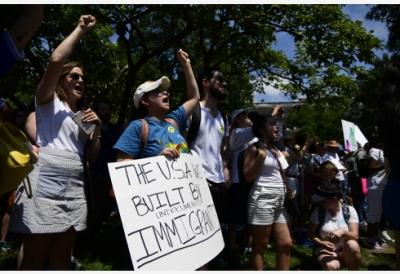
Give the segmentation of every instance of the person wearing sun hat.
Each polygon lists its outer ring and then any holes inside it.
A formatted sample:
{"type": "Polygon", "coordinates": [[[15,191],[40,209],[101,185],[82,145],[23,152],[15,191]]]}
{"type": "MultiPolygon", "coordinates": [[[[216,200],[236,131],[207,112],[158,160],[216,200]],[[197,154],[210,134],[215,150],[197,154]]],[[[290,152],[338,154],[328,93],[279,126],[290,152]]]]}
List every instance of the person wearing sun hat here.
{"type": "Polygon", "coordinates": [[[141,139],[142,123],[139,119],[131,121],[113,148],[118,150],[117,161],[122,161],[163,155],[170,158],[178,158],[180,153],[188,153],[189,151],[186,141],[179,131],[186,128],[186,120],[193,112],[200,98],[199,92],[191,66],[188,54],[180,49],[177,54],[177,58],[183,66],[186,79],[187,97],[187,101],[181,106],[167,115],[170,109],[169,93],[168,90],[171,85],[170,81],[165,75],[156,81],[147,81],[138,87],[133,97],[134,106],[139,111],[139,118],[143,118],[148,123],[148,142],[142,147],[141,139]],[[167,118],[174,120],[179,129],[172,122],[164,120],[167,118]]]}
{"type": "Polygon", "coordinates": [[[312,197],[313,200],[319,202],[320,206],[325,212],[324,222],[320,225],[320,211],[319,207],[315,208],[310,217],[309,224],[307,231],[307,235],[314,243],[316,247],[314,251],[318,262],[323,270],[339,270],[345,266],[350,270],[358,270],[361,262],[361,257],[360,248],[358,242],[358,217],[357,213],[353,207],[349,205],[349,218],[347,223],[345,220],[341,200],[343,195],[339,185],[332,183],[325,183],[318,188],[316,193],[312,197]]]}

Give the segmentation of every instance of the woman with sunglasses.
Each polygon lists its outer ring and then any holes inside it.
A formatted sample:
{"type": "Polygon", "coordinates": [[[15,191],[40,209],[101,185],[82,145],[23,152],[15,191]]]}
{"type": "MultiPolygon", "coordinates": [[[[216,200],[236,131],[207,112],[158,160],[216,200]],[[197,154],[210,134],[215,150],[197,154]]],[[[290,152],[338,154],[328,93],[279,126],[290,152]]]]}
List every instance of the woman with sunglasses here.
{"type": "Polygon", "coordinates": [[[178,158],[180,153],[188,153],[188,146],[185,140],[182,136],[179,131],[185,129],[187,117],[191,116],[200,98],[198,89],[194,75],[191,66],[189,56],[185,51],[178,50],[177,57],[183,67],[186,80],[187,96],[187,101],[181,106],[167,115],[170,109],[169,104],[169,92],[170,82],[168,78],[164,76],[155,82],[149,81],[144,83],[137,88],[133,98],[135,107],[139,113],[139,118],[143,118],[148,124],[149,131],[147,142],[143,147],[141,143],[142,122],[139,120],[135,120],[130,123],[121,136],[114,147],[118,150],[117,161],[122,161],[163,155],[170,158],[178,158]],[[170,117],[173,121],[166,119],[170,117]]]}
{"type": "Polygon", "coordinates": [[[77,237],[77,232],[86,229],[87,207],[84,178],[84,167],[87,162],[93,162],[97,156],[100,148],[100,139],[101,121],[91,109],[84,110],[84,87],[82,66],[76,62],[65,63],[69,57],[74,47],[86,32],[93,28],[96,22],[94,17],[90,15],[82,15],[76,28],[55,50],[50,57],[50,61],[36,92],[36,106],[37,144],[39,148],[39,161],[29,176],[32,188],[33,197],[29,200],[23,183],[18,187],[18,191],[15,201],[15,205],[10,224],[10,231],[24,234],[24,254],[20,270],[41,270],[44,262],[48,257],[48,270],[71,270],[71,251],[77,237]],[[95,130],[89,136],[71,119],[77,111],[85,111],[81,121],[95,124],[95,130]],[[88,151],[85,154],[85,147],[89,138],[88,151]]]}
{"type": "Polygon", "coordinates": [[[248,222],[251,226],[251,230],[253,237],[251,259],[251,266],[253,270],[263,270],[263,255],[268,246],[271,234],[273,236],[277,246],[276,263],[277,270],[289,270],[290,260],[290,252],[292,245],[292,241],[289,229],[289,216],[286,207],[284,206],[285,196],[285,187],[282,175],[284,171],[288,166],[284,155],[273,145],[273,141],[277,139],[278,135],[278,128],[277,123],[272,115],[261,115],[253,122],[252,131],[255,137],[259,138],[259,141],[250,146],[246,151],[244,155],[244,167],[243,172],[246,182],[254,182],[249,192],[247,208],[248,210],[248,222]]]}

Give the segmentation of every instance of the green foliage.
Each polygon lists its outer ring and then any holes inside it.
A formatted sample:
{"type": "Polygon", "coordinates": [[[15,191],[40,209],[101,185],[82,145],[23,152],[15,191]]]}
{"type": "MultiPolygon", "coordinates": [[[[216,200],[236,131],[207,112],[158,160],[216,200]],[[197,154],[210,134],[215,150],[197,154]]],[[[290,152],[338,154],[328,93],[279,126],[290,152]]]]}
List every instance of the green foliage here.
{"type": "MultiPolygon", "coordinates": [[[[308,103],[321,107],[329,103],[330,108],[339,111],[348,108],[357,88],[354,78],[365,73],[363,68],[356,65],[357,61],[371,63],[374,56],[373,50],[382,48],[381,41],[364,29],[359,21],[354,22],[342,12],[341,5],[263,5],[259,4],[245,5],[241,4],[231,5],[121,5],[45,5],[44,19],[28,48],[27,61],[18,63],[0,82],[0,94],[12,100],[16,105],[26,103],[32,98],[46,66],[51,53],[64,38],[74,29],[81,14],[93,14],[97,20],[97,26],[81,40],[74,50],[70,59],[81,61],[85,67],[87,93],[90,103],[99,96],[110,99],[118,113],[114,116],[121,125],[132,106],[132,98],[137,86],[147,80],[156,80],[164,74],[172,79],[171,98],[171,107],[175,107],[186,99],[185,84],[182,68],[176,58],[176,52],[181,48],[189,54],[195,74],[212,65],[220,67],[228,82],[228,97],[221,105],[222,111],[229,113],[238,108],[252,106],[254,92],[264,93],[265,86],[272,85],[293,99],[305,96],[308,103]],[[295,43],[295,58],[289,59],[283,51],[273,50],[279,33],[289,33],[295,43]]],[[[1,27],[9,27],[19,13],[19,5],[3,5],[1,27]]]]}
{"type": "Polygon", "coordinates": [[[388,50],[394,53],[400,53],[400,6],[392,4],[379,4],[374,6],[373,6],[366,16],[366,19],[373,20],[385,23],[387,27],[389,32],[387,46],[388,50]]]}
{"type": "MultiPolygon", "coordinates": [[[[287,123],[293,126],[301,127],[306,135],[311,136],[318,136],[317,141],[328,141],[333,139],[338,141],[343,140],[343,135],[342,128],[341,119],[345,119],[345,115],[341,112],[337,111],[329,105],[324,106],[316,105],[317,104],[310,105],[306,105],[298,106],[296,110],[287,118],[287,123]]],[[[332,98],[332,101],[336,99],[337,98],[332,98]]]]}

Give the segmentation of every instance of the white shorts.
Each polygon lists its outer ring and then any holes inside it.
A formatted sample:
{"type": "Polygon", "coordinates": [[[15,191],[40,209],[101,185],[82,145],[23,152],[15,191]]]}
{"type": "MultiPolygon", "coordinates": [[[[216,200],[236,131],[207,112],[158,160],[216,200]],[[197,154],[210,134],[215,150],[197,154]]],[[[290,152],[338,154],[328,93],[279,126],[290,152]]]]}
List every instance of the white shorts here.
{"type": "Polygon", "coordinates": [[[248,212],[248,223],[255,225],[271,225],[274,223],[289,223],[289,216],[286,207],[284,206],[285,196],[285,191],[283,187],[282,188],[266,187],[253,185],[249,192],[247,208],[248,212]]]}

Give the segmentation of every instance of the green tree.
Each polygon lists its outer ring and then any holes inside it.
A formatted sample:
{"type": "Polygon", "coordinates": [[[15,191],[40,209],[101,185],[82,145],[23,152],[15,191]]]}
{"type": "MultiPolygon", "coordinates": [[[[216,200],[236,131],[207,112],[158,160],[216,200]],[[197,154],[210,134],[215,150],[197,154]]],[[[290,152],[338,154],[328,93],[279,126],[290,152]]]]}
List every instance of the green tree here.
{"type": "Polygon", "coordinates": [[[372,7],[371,9],[367,14],[365,18],[367,19],[385,23],[387,27],[389,32],[387,46],[388,50],[394,53],[400,53],[400,5],[390,4],[379,4],[372,7]]]}
{"type": "MultiPolygon", "coordinates": [[[[221,106],[224,112],[229,113],[235,109],[253,105],[253,92],[264,93],[264,85],[272,85],[294,99],[304,94],[310,104],[324,108],[328,101],[330,107],[339,111],[348,107],[356,91],[355,77],[366,72],[356,62],[372,63],[375,49],[381,49],[381,41],[363,28],[360,21],[353,21],[343,13],[340,5],[133,5],[46,5],[44,20],[27,50],[27,62],[19,62],[0,83],[3,88],[1,95],[5,93],[17,103],[32,97],[52,51],[75,26],[79,15],[91,13],[98,19],[97,27],[78,44],[70,60],[82,60],[87,78],[87,93],[90,100],[96,97],[105,96],[112,100],[118,111],[118,121],[121,125],[133,104],[132,97],[137,86],[147,80],[166,75],[172,78],[171,98],[172,108],[185,99],[185,83],[179,63],[175,57],[178,49],[183,48],[189,55],[196,74],[210,65],[221,67],[228,83],[228,98],[221,106]],[[294,58],[290,59],[281,51],[273,49],[278,33],[288,33],[294,40],[296,49],[294,58]]],[[[6,23],[13,22],[18,6],[4,6],[3,28],[6,23]]]]}
{"type": "Polygon", "coordinates": [[[342,112],[340,112],[332,108],[328,105],[324,107],[319,105],[313,104],[304,104],[306,105],[297,106],[297,108],[287,119],[288,125],[293,126],[301,127],[304,133],[308,136],[313,136],[318,137],[317,140],[322,141],[336,140],[339,142],[343,142],[343,134],[341,121],[342,119],[346,120],[346,115],[342,112]]]}

